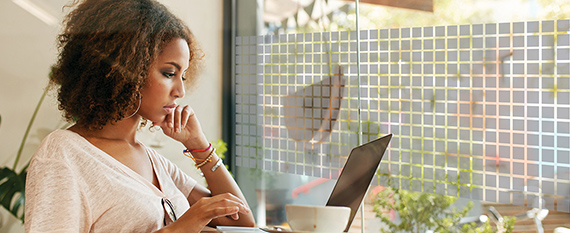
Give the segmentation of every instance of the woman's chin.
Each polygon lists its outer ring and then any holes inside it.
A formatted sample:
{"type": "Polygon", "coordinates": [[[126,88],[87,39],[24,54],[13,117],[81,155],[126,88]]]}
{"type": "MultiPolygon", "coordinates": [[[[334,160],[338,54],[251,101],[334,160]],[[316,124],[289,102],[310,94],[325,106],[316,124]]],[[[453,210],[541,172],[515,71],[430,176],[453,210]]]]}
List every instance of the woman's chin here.
{"type": "Polygon", "coordinates": [[[153,126],[157,126],[161,125],[161,123],[165,121],[166,117],[165,116],[161,117],[144,117],[143,115],[143,119],[144,119],[152,123],[153,126]]]}

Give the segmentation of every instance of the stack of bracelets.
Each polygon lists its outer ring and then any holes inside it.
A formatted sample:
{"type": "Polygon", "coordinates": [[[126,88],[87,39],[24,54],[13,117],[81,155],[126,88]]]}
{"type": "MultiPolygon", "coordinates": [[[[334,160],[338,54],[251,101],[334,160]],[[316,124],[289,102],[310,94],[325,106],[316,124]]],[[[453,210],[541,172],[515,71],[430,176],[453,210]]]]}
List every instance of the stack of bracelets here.
{"type": "MultiPolygon", "coordinates": [[[[195,163],[196,168],[199,169],[203,166],[209,162],[211,162],[216,149],[212,148],[212,144],[210,142],[208,147],[204,149],[192,149],[194,150],[185,149],[183,152],[186,156],[192,159],[195,163]],[[191,153],[196,152],[205,152],[209,150],[212,149],[209,154],[205,159],[199,159],[194,157],[191,153]]],[[[220,157],[216,163],[210,170],[213,172],[222,164],[222,161],[220,157]]]]}

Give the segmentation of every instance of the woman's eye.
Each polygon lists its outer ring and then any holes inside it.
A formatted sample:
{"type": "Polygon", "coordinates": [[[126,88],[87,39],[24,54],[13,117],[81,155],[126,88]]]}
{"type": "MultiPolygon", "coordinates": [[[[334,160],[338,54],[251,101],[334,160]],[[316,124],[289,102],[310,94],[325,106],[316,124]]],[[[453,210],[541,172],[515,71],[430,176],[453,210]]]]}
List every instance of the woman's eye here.
{"type": "Polygon", "coordinates": [[[188,79],[183,76],[182,79],[184,81],[186,81],[188,79]]]}
{"type": "Polygon", "coordinates": [[[170,78],[174,77],[176,75],[173,73],[163,73],[164,76],[170,78]]]}

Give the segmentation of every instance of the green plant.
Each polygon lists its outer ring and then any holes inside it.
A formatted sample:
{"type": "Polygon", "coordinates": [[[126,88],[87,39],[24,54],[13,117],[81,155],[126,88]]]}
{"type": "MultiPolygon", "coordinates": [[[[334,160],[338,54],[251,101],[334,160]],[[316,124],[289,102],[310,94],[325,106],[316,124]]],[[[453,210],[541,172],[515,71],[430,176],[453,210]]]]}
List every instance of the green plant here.
{"type": "MultiPolygon", "coordinates": [[[[36,106],[26,129],[18,150],[14,163],[12,167],[4,167],[0,168],[0,205],[11,213],[15,217],[24,222],[25,217],[23,208],[25,203],[25,189],[27,170],[29,164],[29,160],[19,172],[16,170],[29,134],[40,108],[50,88],[46,86],[36,106]]],[[[69,123],[63,125],[60,129],[66,128],[71,124],[69,123]]],[[[1,126],[2,119],[0,115],[0,124],[1,126]]]]}
{"type": "MultiPolygon", "coordinates": [[[[218,140],[210,142],[215,149],[216,154],[217,154],[222,161],[225,157],[225,152],[227,152],[227,143],[222,140],[223,139],[218,139],[218,140]]],[[[233,175],[229,169],[227,164],[224,164],[224,165],[228,171],[233,177],[233,175]]],[[[206,188],[207,186],[207,182],[205,181],[203,182],[206,182],[206,188]]],[[[203,174],[202,175],[203,177],[203,174]]]]}
{"type": "Polygon", "coordinates": [[[221,159],[225,159],[225,152],[227,152],[227,143],[222,140],[223,139],[218,139],[217,141],[211,142],[212,146],[216,149],[216,153],[220,158],[221,159]]]}
{"type": "MultiPolygon", "coordinates": [[[[381,229],[381,232],[424,232],[431,229],[435,232],[449,233],[454,232],[485,233],[496,232],[489,222],[485,222],[481,227],[474,223],[466,224],[458,228],[461,219],[467,215],[473,205],[470,201],[466,207],[461,210],[450,206],[456,201],[456,197],[398,189],[386,188],[373,197],[373,208],[376,215],[383,223],[387,225],[389,230],[381,229]],[[393,210],[399,215],[400,223],[396,223],[388,216],[384,212],[384,210],[393,210]]],[[[503,227],[507,233],[513,230],[515,218],[507,218],[503,227]]]]}
{"type": "Polygon", "coordinates": [[[46,87],[32,115],[25,132],[16,156],[14,164],[12,168],[4,167],[0,169],[0,204],[14,216],[24,222],[24,213],[23,208],[25,201],[25,187],[27,171],[29,161],[19,172],[15,171],[19,161],[27,138],[34,121],[46,95],[49,89],[46,87]]]}
{"type": "MultiPolygon", "coordinates": [[[[218,139],[217,141],[213,142],[211,142],[213,147],[216,149],[216,153],[223,161],[225,158],[225,152],[227,152],[227,143],[222,140],[223,139],[218,139]]],[[[229,172],[229,168],[227,164],[224,164],[224,165],[229,172]]],[[[233,175],[231,172],[230,173],[233,177],[233,175]]]]}

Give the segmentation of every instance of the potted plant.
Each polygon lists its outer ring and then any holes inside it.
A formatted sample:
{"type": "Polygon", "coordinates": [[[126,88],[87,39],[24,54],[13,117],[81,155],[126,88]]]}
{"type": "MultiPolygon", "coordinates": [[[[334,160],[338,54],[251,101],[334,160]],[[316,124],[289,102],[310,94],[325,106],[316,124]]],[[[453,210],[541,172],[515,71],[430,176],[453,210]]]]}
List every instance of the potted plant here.
{"type": "MultiPolygon", "coordinates": [[[[28,163],[19,171],[16,170],[18,164],[28,135],[42,103],[49,89],[46,87],[36,107],[28,124],[16,156],[14,164],[12,167],[4,167],[0,168],[0,204],[14,216],[24,222],[24,213],[23,208],[25,201],[25,187],[28,163]]],[[[1,123],[1,116],[0,118],[0,125],[1,123]]]]}

